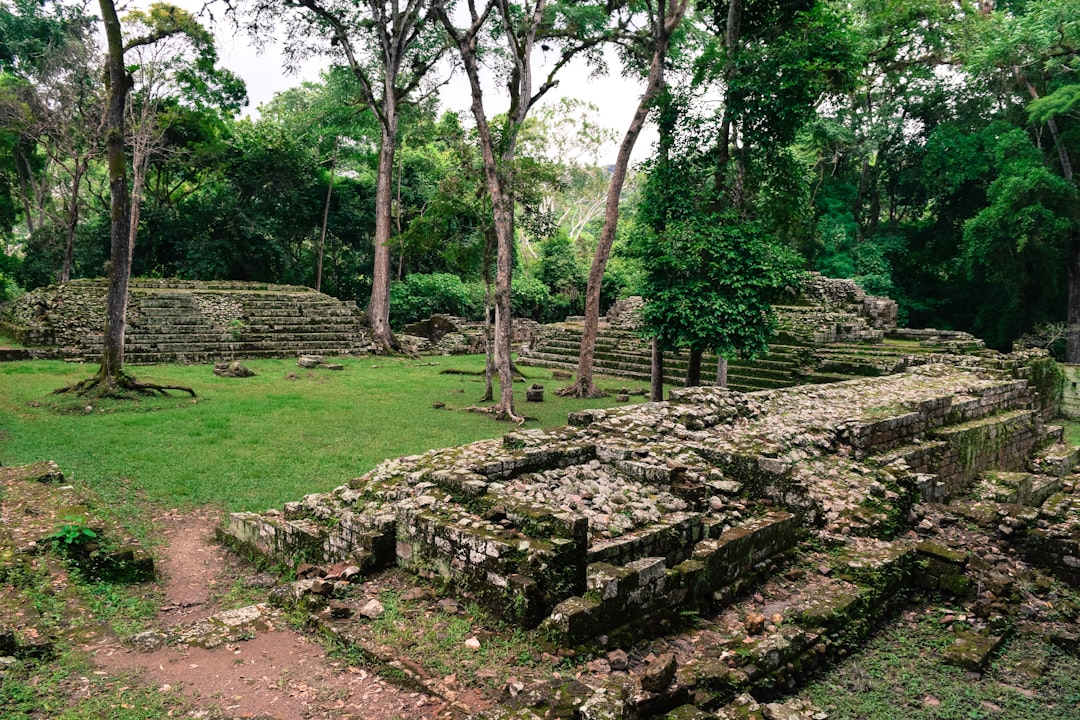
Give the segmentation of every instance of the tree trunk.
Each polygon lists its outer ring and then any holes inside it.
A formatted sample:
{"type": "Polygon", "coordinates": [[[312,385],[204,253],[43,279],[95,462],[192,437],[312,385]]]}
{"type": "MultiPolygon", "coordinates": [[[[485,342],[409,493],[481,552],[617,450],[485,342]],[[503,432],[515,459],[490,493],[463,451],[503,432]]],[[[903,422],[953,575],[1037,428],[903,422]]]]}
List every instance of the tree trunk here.
{"type": "Polygon", "coordinates": [[[73,254],[74,244],[79,218],[78,189],[84,172],[86,168],[84,159],[77,157],[72,175],[71,195],[68,215],[67,234],[64,257],[59,281],[64,284],[70,280],[73,263],[73,254]]]}
{"type": "Polygon", "coordinates": [[[386,118],[381,140],[377,176],[373,282],[368,312],[368,320],[373,338],[380,352],[392,352],[396,344],[389,323],[389,300],[391,265],[390,256],[392,178],[398,116],[387,107],[386,118]]]}
{"type": "Polygon", "coordinates": [[[663,86],[664,80],[663,71],[670,36],[681,20],[687,8],[688,0],[678,0],[670,5],[663,17],[658,18],[653,35],[654,48],[645,90],[622,142],[613,171],[606,199],[604,225],[591,265],[587,283],[583,330],[576,381],[567,394],[572,394],[578,397],[597,397],[600,393],[593,382],[593,364],[598,330],[600,298],[603,277],[616,234],[619,215],[619,203],[633,149],[644,125],[654,99],[663,86]]]}
{"type": "Polygon", "coordinates": [[[1074,231],[1068,254],[1068,263],[1067,316],[1066,363],[1075,364],[1080,364],[1080,236],[1074,231]]]}
{"type": "Polygon", "coordinates": [[[107,162],[110,191],[110,232],[111,244],[106,305],[106,317],[101,362],[98,377],[107,384],[115,385],[120,380],[123,370],[130,261],[129,243],[130,214],[124,145],[125,135],[124,109],[129,88],[129,79],[124,62],[121,28],[113,0],[99,0],[106,34],[108,50],[107,64],[108,96],[106,131],[107,162]]]}
{"type": "Polygon", "coordinates": [[[719,354],[717,363],[716,382],[717,386],[726,388],[728,380],[728,362],[727,358],[719,354]]]}
{"type": "Polygon", "coordinates": [[[321,283],[323,271],[323,264],[325,243],[332,192],[338,148],[338,139],[335,135],[332,157],[331,158],[328,187],[325,201],[319,242],[316,254],[316,268],[315,287],[316,291],[321,291],[321,283]]]}
{"type": "Polygon", "coordinates": [[[663,401],[664,363],[663,351],[657,338],[653,338],[651,346],[651,371],[650,394],[650,401],[657,402],[663,401]]]}
{"type": "MultiPolygon", "coordinates": [[[[1077,232],[1073,230],[1067,260],[1067,275],[1066,362],[1072,364],[1080,363],[1080,239],[1077,232]]],[[[1070,182],[1074,179],[1070,156],[1054,117],[1049,117],[1047,122],[1059,156],[1063,177],[1070,182]]],[[[1039,93],[1019,68],[1015,68],[1014,73],[1018,81],[1023,84],[1033,99],[1039,99],[1039,93]]]]}
{"type": "Polygon", "coordinates": [[[148,152],[145,148],[143,152],[136,151],[132,161],[133,175],[130,204],[129,233],[128,247],[130,264],[133,258],[134,247],[137,239],[146,174],[148,166],[148,152]]]}
{"type": "Polygon", "coordinates": [[[701,385],[702,350],[698,349],[691,349],[688,354],[688,361],[685,387],[696,387],[701,385]]]}

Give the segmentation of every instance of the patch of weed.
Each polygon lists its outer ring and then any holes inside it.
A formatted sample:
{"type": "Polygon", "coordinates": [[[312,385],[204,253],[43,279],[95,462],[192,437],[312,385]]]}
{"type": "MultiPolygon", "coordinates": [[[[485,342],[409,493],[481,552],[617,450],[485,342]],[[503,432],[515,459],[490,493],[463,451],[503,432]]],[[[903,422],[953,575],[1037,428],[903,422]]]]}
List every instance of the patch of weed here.
{"type": "Polygon", "coordinates": [[[1010,720],[1072,720],[1080,715],[1080,660],[1053,647],[1040,638],[1019,635],[1009,639],[986,673],[976,675],[940,662],[943,651],[952,641],[951,632],[944,631],[933,615],[920,615],[915,621],[898,621],[870,641],[866,647],[799,691],[828,713],[831,720],[864,720],[868,719],[909,720],[960,718],[1000,718],[1010,720]]]}

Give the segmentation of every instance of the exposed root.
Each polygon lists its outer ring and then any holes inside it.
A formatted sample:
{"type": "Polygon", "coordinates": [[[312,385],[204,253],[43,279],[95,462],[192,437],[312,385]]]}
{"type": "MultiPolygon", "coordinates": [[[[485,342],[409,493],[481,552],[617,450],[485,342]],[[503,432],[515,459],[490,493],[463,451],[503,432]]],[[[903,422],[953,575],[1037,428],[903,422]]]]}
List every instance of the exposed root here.
{"type": "Polygon", "coordinates": [[[196,393],[192,388],[184,386],[171,386],[140,382],[124,373],[115,376],[97,375],[93,377],[53,391],[52,394],[73,394],[82,397],[124,399],[131,399],[136,396],[156,395],[169,396],[168,390],[186,392],[192,397],[197,397],[196,393]]]}
{"type": "Polygon", "coordinates": [[[507,422],[511,422],[519,427],[525,423],[529,418],[517,415],[511,412],[505,411],[496,404],[491,406],[472,406],[464,409],[470,412],[485,414],[492,416],[496,421],[507,422]]]}
{"type": "Polygon", "coordinates": [[[556,394],[561,397],[572,397],[582,399],[592,399],[606,397],[608,394],[598,388],[595,384],[589,383],[576,382],[572,384],[557,390],[556,394]]]}

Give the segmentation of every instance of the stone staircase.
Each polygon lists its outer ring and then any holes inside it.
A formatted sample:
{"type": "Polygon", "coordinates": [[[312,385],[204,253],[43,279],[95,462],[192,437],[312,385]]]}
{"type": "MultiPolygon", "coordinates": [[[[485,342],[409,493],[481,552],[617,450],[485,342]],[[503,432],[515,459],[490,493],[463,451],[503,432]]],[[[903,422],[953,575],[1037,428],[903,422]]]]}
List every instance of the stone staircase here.
{"type": "MultiPolygon", "coordinates": [[[[805,364],[810,347],[794,345],[772,345],[769,354],[755,361],[731,360],[728,366],[728,387],[742,392],[778,388],[809,382],[829,382],[846,378],[836,374],[813,374],[805,364]]],[[[601,323],[594,356],[594,373],[648,382],[651,376],[651,347],[636,331],[617,328],[601,323]]],[[[523,365],[576,372],[583,326],[575,321],[545,326],[532,347],[519,353],[518,362],[523,365]]],[[[686,376],[687,354],[665,353],[665,383],[681,384],[686,376]]],[[[718,360],[714,354],[706,353],[702,358],[703,381],[709,385],[718,360]]]]}
{"type": "MultiPolygon", "coordinates": [[[[126,363],[138,364],[165,362],[202,362],[264,357],[291,357],[299,354],[336,355],[367,351],[370,343],[360,323],[360,314],[354,303],[342,302],[308,288],[254,283],[135,280],[131,282],[125,348],[126,363]]],[[[97,360],[100,355],[106,287],[105,280],[81,280],[26,296],[19,307],[9,312],[8,328],[25,344],[56,346],[64,356],[97,360]]]]}
{"type": "MultiPolygon", "coordinates": [[[[897,304],[886,298],[869,296],[851,281],[825,278],[811,273],[800,295],[785,304],[773,305],[778,323],[767,354],[754,360],[729,359],[726,387],[743,392],[841,381],[859,377],[875,377],[894,373],[911,366],[935,361],[935,357],[947,354],[983,354],[983,343],[965,332],[897,329],[896,324],[897,304]]],[[[640,335],[642,298],[629,298],[616,304],[600,322],[594,357],[594,372],[643,381],[651,378],[651,347],[640,335]]],[[[584,319],[576,317],[545,327],[519,355],[519,364],[576,372],[584,319]]],[[[686,377],[687,354],[664,353],[665,384],[682,385],[686,377]]],[[[718,357],[707,352],[702,359],[702,383],[712,384],[718,357]]]]}
{"type": "MultiPolygon", "coordinates": [[[[564,648],[641,648],[626,674],[615,676],[583,665],[574,672],[582,689],[580,717],[727,717],[722,708],[742,692],[761,697],[790,689],[867,638],[916,592],[939,593],[971,608],[970,630],[944,660],[977,669],[1021,612],[1004,597],[1028,597],[1015,579],[1001,596],[974,590],[1000,586],[1000,574],[1022,578],[1014,551],[1071,582],[1080,563],[1080,501],[1074,469],[1080,452],[1062,443],[1061,428],[1044,427],[1033,387],[1006,375],[935,364],[888,376],[743,394],[713,387],[674,390],[668,402],[574,413],[567,428],[511,432],[495,440],[393,460],[331,493],[307,496],[276,513],[234,513],[224,534],[230,542],[279,563],[347,564],[371,576],[395,566],[448,585],[564,648]],[[670,661],[672,669],[662,683],[653,678],[654,667],[670,661]]],[[[307,579],[280,594],[284,602],[299,604],[337,637],[360,636],[348,611],[348,585],[329,585],[336,602],[332,613],[307,579]]],[[[1022,612],[1040,613],[1034,600],[1022,612]]]]}
{"type": "MultiPolygon", "coordinates": [[[[863,377],[876,377],[890,374],[912,365],[930,361],[934,356],[942,354],[942,347],[930,338],[923,343],[885,338],[878,334],[875,343],[839,342],[823,345],[808,344],[790,336],[780,336],[770,345],[768,354],[754,360],[735,359],[728,362],[728,388],[742,392],[775,389],[797,385],[828,383],[863,377]]],[[[648,382],[651,376],[651,347],[638,332],[600,322],[594,358],[594,373],[648,382]]],[[[583,327],[581,323],[569,321],[543,327],[533,345],[519,354],[518,362],[522,365],[576,372],[583,327]]],[[[665,384],[681,385],[685,379],[688,360],[686,354],[664,353],[665,384]]],[[[705,353],[702,359],[702,380],[704,385],[712,385],[717,361],[715,354],[705,353]]]]}

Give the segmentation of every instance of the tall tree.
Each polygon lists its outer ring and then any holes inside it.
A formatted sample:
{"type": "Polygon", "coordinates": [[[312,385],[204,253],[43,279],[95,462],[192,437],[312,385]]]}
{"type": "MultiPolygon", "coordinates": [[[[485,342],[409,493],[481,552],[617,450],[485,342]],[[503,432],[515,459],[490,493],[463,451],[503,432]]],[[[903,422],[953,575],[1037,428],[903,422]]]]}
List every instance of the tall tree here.
{"type": "Polygon", "coordinates": [[[584,315],[584,324],[575,383],[560,393],[584,397],[594,397],[600,394],[593,381],[593,361],[598,330],[601,288],[605,269],[615,240],[619,216],[619,206],[633,148],[644,126],[654,100],[664,87],[664,69],[672,37],[688,10],[690,0],[645,0],[640,3],[630,3],[630,10],[645,14],[646,23],[641,33],[627,45],[627,52],[640,61],[642,55],[650,54],[646,84],[630,124],[622,141],[610,181],[605,205],[604,224],[592,261],[587,282],[584,315]]]}
{"type": "Polygon", "coordinates": [[[85,202],[83,184],[100,146],[103,97],[99,87],[98,47],[93,39],[91,18],[77,8],[54,6],[49,12],[38,3],[19,0],[12,9],[0,9],[0,124],[11,141],[3,147],[10,152],[10,163],[3,163],[14,171],[10,189],[18,196],[28,234],[50,235],[64,246],[55,277],[64,283],[71,277],[75,236],[85,202]]]}
{"type": "Polygon", "coordinates": [[[125,41],[114,0],[100,0],[107,49],[106,62],[107,112],[105,126],[110,199],[110,259],[108,267],[108,284],[101,364],[95,376],[57,392],[75,391],[81,394],[104,395],[123,395],[130,391],[165,391],[171,389],[180,389],[194,396],[194,391],[189,388],[176,386],[162,386],[137,382],[124,372],[124,341],[126,329],[126,315],[132,254],[131,237],[130,190],[127,179],[125,116],[132,80],[125,63],[125,53],[133,48],[152,44],[172,35],[193,32],[197,24],[189,13],[174,6],[158,5],[152,13],[153,22],[147,34],[125,41]]]}
{"type": "MultiPolygon", "coordinates": [[[[656,339],[659,350],[685,350],[698,355],[710,348],[721,357],[753,357],[765,351],[775,323],[770,304],[798,286],[800,278],[797,256],[768,233],[762,222],[741,216],[733,209],[720,207],[712,178],[715,172],[715,149],[711,144],[718,130],[714,123],[699,123],[689,116],[674,128],[675,137],[661,141],[678,148],[678,153],[663,153],[647,165],[648,178],[631,247],[645,268],[643,320],[646,332],[656,339]]],[[[700,366],[690,366],[686,385],[700,384],[700,366]]]]}
{"type": "Polygon", "coordinates": [[[601,4],[534,0],[515,4],[507,0],[489,0],[481,6],[476,0],[468,0],[468,27],[458,27],[452,17],[450,2],[437,2],[434,6],[459,55],[470,85],[471,108],[476,125],[487,189],[491,200],[497,251],[494,303],[495,324],[494,359],[500,386],[500,399],[490,410],[497,419],[521,422],[514,408],[511,361],[512,322],[510,301],[514,250],[514,163],[520,131],[532,106],[555,86],[557,73],[580,53],[598,48],[607,33],[607,9],[601,4]],[[480,72],[480,41],[484,32],[491,32],[497,40],[507,66],[502,70],[509,96],[510,108],[494,133],[488,118],[480,72]],[[545,42],[562,46],[562,51],[539,86],[534,89],[534,49],[545,42]]]}
{"type": "Polygon", "coordinates": [[[356,77],[361,96],[378,118],[382,131],[380,143],[376,195],[375,260],[371,295],[367,316],[374,340],[383,351],[390,352],[398,348],[389,323],[394,156],[397,146],[401,105],[424,88],[432,70],[440,61],[447,47],[436,23],[432,22],[435,3],[431,0],[285,0],[254,0],[256,19],[254,27],[259,32],[267,21],[275,22],[283,9],[298,8],[304,11],[295,16],[303,25],[290,31],[290,52],[297,57],[312,53],[312,37],[325,41],[320,51],[343,59],[356,77]]]}
{"type": "MultiPolygon", "coordinates": [[[[1065,361],[1080,364],[1080,218],[1075,208],[1076,182],[1073,165],[1077,151],[1075,109],[1080,103],[1080,84],[1074,80],[1080,67],[1080,0],[1064,0],[1050,5],[1038,2],[1009,3],[1003,8],[979,17],[982,32],[976,35],[978,41],[969,54],[969,71],[991,77],[1002,87],[1011,90],[1003,99],[1010,106],[1027,104],[1029,142],[1043,150],[1043,163],[1068,185],[1068,192],[1030,166],[1017,174],[1017,162],[1002,164],[1002,174],[991,188],[990,205],[984,212],[988,219],[1010,204],[1013,208],[1011,230],[1015,255],[1030,249],[1029,242],[1055,246],[1064,251],[1067,286],[1066,319],[1067,333],[1065,361]]],[[[965,228],[965,237],[985,237],[986,224],[978,217],[965,228]]],[[[1019,158],[1031,155],[1024,151],[1019,158]]]]}

